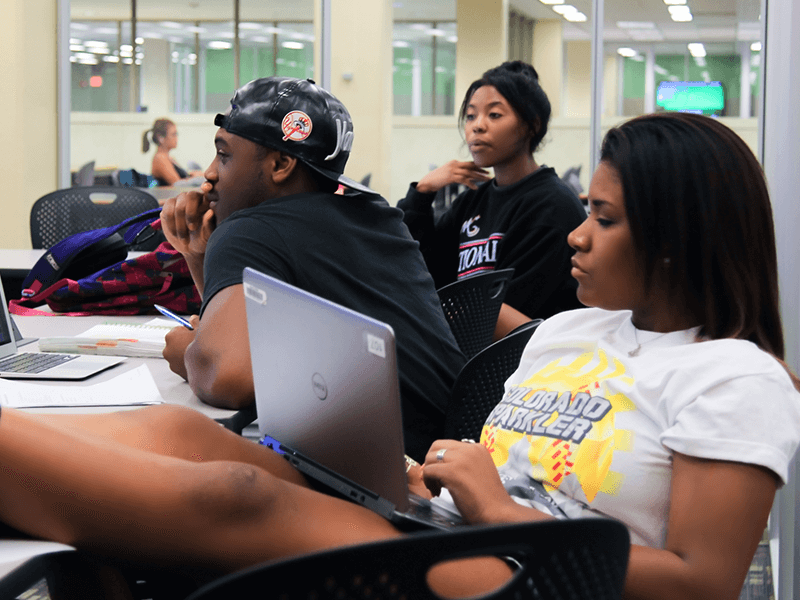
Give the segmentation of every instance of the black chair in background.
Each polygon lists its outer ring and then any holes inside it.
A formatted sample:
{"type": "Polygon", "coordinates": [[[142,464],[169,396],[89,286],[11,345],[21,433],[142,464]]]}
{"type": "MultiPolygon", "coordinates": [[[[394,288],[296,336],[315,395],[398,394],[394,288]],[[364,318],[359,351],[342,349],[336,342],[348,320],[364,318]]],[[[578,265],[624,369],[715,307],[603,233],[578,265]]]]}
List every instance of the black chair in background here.
{"type": "MultiPolygon", "coordinates": [[[[115,225],[123,220],[159,206],[158,200],[146,191],[132,188],[92,186],[94,187],[79,187],[57,190],[38,199],[32,207],[30,217],[30,228],[32,247],[46,249],[70,235],[84,231],[115,225]]],[[[152,243],[145,242],[140,246],[133,246],[132,250],[149,250],[152,243]]]]}
{"type": "Polygon", "coordinates": [[[471,276],[449,284],[437,290],[443,310],[457,343],[468,360],[491,343],[501,306],[504,300],[514,269],[504,269],[471,276]]]}
{"type": "Polygon", "coordinates": [[[95,161],[90,161],[81,167],[77,172],[72,174],[72,185],[75,187],[80,187],[93,186],[95,182],[95,161]]]}
{"type": "Polygon", "coordinates": [[[518,366],[524,348],[542,319],[538,319],[522,325],[503,338],[485,348],[466,363],[457,377],[452,390],[446,416],[444,438],[449,439],[468,439],[479,440],[486,418],[503,396],[505,382],[518,366]]]}
{"type": "Polygon", "coordinates": [[[608,519],[577,519],[494,526],[463,527],[448,531],[430,531],[379,542],[330,550],[259,566],[221,578],[192,594],[187,600],[227,600],[231,598],[269,597],[288,600],[313,598],[320,599],[404,598],[417,600],[442,599],[427,586],[426,577],[432,566],[451,559],[473,556],[510,556],[522,565],[507,583],[494,591],[479,597],[483,600],[578,600],[618,600],[622,595],[630,545],[628,530],[622,523],[608,519]]]}

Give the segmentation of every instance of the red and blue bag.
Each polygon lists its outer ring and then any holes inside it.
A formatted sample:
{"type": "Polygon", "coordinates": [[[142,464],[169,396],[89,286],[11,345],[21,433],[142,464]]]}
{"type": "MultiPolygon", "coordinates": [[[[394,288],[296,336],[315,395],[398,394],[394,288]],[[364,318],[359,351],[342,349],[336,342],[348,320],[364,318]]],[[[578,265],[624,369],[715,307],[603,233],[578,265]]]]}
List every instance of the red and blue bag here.
{"type": "Polygon", "coordinates": [[[199,312],[201,300],[183,256],[165,241],[152,251],[135,258],[127,259],[128,250],[137,243],[141,243],[143,234],[155,235],[160,229],[159,208],[144,212],[113,226],[75,234],[53,245],[36,263],[22,284],[22,298],[9,301],[10,312],[19,315],[126,315],[157,314],[153,304],[159,304],[181,314],[195,314],[199,312]],[[35,309],[46,302],[52,313],[35,309]]]}

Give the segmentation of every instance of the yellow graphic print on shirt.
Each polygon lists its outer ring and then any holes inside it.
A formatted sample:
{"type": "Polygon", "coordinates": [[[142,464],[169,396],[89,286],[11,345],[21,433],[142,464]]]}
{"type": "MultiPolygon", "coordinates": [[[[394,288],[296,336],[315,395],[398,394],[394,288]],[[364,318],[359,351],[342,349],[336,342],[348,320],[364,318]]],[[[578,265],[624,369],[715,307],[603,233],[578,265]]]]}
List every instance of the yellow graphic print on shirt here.
{"type": "Polygon", "coordinates": [[[521,442],[529,444],[528,455],[532,467],[531,477],[542,482],[548,491],[558,488],[569,475],[575,475],[589,503],[600,492],[616,496],[623,476],[610,470],[614,451],[630,451],[631,432],[616,429],[615,420],[617,414],[635,409],[634,405],[624,394],[609,392],[608,380],[630,384],[624,366],[615,358],[610,358],[599,348],[595,353],[583,353],[565,365],[560,359],[548,364],[505,395],[489,416],[483,429],[481,443],[491,451],[495,466],[500,467],[507,461],[512,446],[521,442]]]}

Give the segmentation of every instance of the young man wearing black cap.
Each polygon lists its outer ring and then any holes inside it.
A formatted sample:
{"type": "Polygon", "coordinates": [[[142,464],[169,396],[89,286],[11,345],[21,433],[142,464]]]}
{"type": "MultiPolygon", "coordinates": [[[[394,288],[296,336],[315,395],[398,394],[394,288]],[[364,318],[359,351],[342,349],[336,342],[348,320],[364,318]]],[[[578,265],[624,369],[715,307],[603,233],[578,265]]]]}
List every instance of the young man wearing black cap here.
{"type": "Polygon", "coordinates": [[[417,246],[402,221],[402,214],[374,192],[342,175],[353,141],[353,128],[347,109],[333,96],[309,80],[267,78],[252,81],[237,91],[226,114],[217,116],[216,156],[206,171],[201,193],[187,192],[167,202],[161,216],[167,238],[185,257],[203,299],[200,317],[194,317],[195,332],[180,327],[169,334],[165,355],[174,371],[187,379],[196,395],[211,405],[236,409],[252,404],[254,397],[242,284],[242,270],[246,265],[391,325],[397,336],[398,359],[407,452],[422,459],[430,443],[441,434],[444,410],[452,383],[464,360],[444,319],[434,287],[417,246]],[[344,195],[334,195],[339,183],[349,188],[344,195]]]}

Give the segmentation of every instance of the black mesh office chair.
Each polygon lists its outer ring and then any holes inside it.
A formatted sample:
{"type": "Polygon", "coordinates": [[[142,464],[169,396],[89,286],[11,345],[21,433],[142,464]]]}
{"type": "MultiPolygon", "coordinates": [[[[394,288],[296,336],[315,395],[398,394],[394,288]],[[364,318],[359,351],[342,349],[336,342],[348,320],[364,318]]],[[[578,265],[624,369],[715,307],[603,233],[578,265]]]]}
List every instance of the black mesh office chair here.
{"type": "MultiPolygon", "coordinates": [[[[158,208],[159,204],[157,199],[145,191],[131,188],[95,186],[91,187],[79,187],[57,190],[38,199],[32,207],[30,217],[30,228],[32,247],[46,249],[68,236],[79,232],[113,225],[147,210],[158,208]]],[[[150,249],[133,247],[132,249],[150,249]]]]}
{"type": "Polygon", "coordinates": [[[485,348],[466,363],[457,377],[452,390],[446,416],[444,437],[448,439],[468,439],[479,440],[484,422],[491,411],[498,403],[503,395],[505,382],[518,366],[524,347],[542,320],[537,319],[519,327],[503,338],[485,348]]]}
{"type": "Polygon", "coordinates": [[[514,269],[505,269],[476,275],[456,281],[437,290],[443,310],[455,338],[462,351],[468,359],[491,343],[501,306],[504,300],[514,269]]]}
{"type": "Polygon", "coordinates": [[[194,593],[187,600],[227,600],[231,598],[320,599],[363,599],[372,598],[428,600],[441,600],[427,585],[426,576],[432,566],[450,559],[472,556],[512,556],[521,565],[509,582],[489,594],[480,596],[482,600],[526,599],[547,600],[615,600],[621,598],[627,565],[630,544],[628,531],[622,523],[608,519],[578,519],[483,527],[464,527],[448,531],[430,531],[379,542],[336,549],[255,567],[217,580],[194,593]]]}

